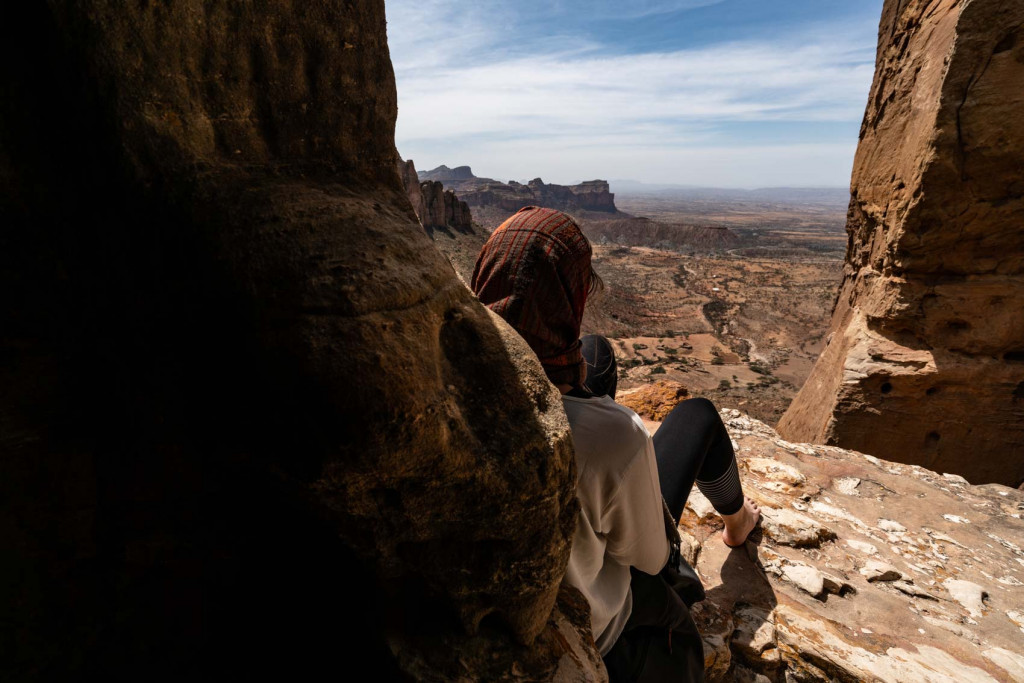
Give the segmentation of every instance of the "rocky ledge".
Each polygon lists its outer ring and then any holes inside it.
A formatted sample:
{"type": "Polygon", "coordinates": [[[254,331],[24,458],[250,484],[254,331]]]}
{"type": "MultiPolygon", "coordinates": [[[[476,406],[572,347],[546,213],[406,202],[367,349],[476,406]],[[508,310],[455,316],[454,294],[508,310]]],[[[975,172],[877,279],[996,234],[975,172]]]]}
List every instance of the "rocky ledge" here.
{"type": "Polygon", "coordinates": [[[1024,681],[1024,493],[1001,485],[970,486],[962,477],[889,462],[837,447],[788,443],[769,427],[732,409],[721,413],[734,441],[746,494],[759,501],[764,519],[744,548],[729,550],[720,539],[721,521],[704,497],[694,490],[680,523],[685,551],[705,582],[709,598],[695,607],[694,614],[704,636],[708,680],[773,681],[1024,681]]]}

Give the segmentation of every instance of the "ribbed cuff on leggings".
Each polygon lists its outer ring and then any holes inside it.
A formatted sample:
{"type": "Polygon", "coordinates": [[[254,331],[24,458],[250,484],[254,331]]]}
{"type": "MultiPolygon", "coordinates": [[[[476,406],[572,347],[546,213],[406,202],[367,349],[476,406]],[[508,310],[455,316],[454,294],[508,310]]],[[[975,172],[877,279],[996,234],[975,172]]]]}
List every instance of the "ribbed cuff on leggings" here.
{"type": "Polygon", "coordinates": [[[742,508],[744,502],[744,498],[735,457],[725,473],[713,481],[705,482],[698,479],[696,483],[698,488],[720,514],[725,515],[734,514],[742,508]]]}

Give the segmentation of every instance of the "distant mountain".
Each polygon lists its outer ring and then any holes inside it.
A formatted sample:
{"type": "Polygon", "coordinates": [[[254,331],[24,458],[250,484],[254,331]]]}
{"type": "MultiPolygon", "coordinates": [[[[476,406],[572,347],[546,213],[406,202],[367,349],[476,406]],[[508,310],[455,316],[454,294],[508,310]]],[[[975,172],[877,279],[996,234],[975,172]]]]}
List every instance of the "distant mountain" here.
{"type": "Polygon", "coordinates": [[[427,171],[422,171],[418,174],[421,182],[430,181],[442,182],[450,186],[465,181],[476,181],[497,182],[490,179],[484,178],[478,178],[472,174],[471,166],[459,166],[455,168],[450,168],[445,165],[442,165],[434,169],[427,171]]]}

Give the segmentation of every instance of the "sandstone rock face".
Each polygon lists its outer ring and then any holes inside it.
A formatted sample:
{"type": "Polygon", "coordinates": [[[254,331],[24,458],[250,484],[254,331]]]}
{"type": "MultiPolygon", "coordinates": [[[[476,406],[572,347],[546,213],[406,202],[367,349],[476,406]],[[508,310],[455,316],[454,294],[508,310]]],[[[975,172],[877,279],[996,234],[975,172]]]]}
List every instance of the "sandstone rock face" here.
{"type": "Polygon", "coordinates": [[[695,607],[695,618],[704,638],[707,680],[810,681],[880,681],[906,683],[930,681],[1019,681],[1024,659],[1024,493],[1001,485],[972,486],[960,478],[832,447],[789,443],[762,423],[727,409],[722,416],[735,443],[745,493],[757,500],[765,514],[764,522],[742,549],[729,550],[721,540],[721,520],[695,490],[679,523],[684,546],[706,586],[708,599],[695,607]]]}
{"type": "Polygon", "coordinates": [[[461,233],[473,232],[473,225],[471,211],[466,203],[459,200],[453,191],[444,189],[443,183],[439,181],[419,181],[413,160],[399,161],[399,172],[411,203],[422,225],[431,233],[436,229],[453,229],[461,233]]]}
{"type": "Polygon", "coordinates": [[[844,280],[835,305],[828,344],[808,380],[779,425],[780,433],[792,440],[842,445],[890,459],[963,475],[975,483],[998,482],[1018,487],[1024,479],[1024,256],[1020,236],[1024,216],[1024,88],[1024,4],[1003,0],[941,0],[937,2],[886,0],[881,26],[876,71],[855,161],[848,226],[849,242],[844,280]]]}
{"type": "Polygon", "coordinates": [[[663,421],[676,405],[690,397],[689,390],[682,384],[672,381],[659,381],[616,396],[616,401],[632,410],[645,420],[654,421],[663,421]]]}
{"type": "Polygon", "coordinates": [[[464,166],[453,169],[442,166],[419,174],[420,181],[440,181],[458,193],[461,199],[472,207],[493,207],[512,214],[525,206],[532,205],[572,212],[579,210],[612,213],[617,212],[609,185],[605,180],[594,180],[571,186],[544,183],[539,177],[524,184],[512,181],[506,184],[490,178],[479,178],[473,175],[470,167],[464,166]]]}
{"type": "Polygon", "coordinates": [[[424,198],[421,189],[420,184],[413,160],[404,160],[399,159],[398,166],[398,171],[410,202],[418,219],[422,222],[422,218],[420,218],[425,212],[424,198]]]}
{"type": "Polygon", "coordinates": [[[421,193],[424,199],[424,210],[421,218],[425,227],[430,228],[451,228],[463,232],[472,230],[472,218],[470,210],[466,202],[459,200],[453,191],[444,189],[442,182],[428,181],[421,184],[421,193]]]}
{"type": "Polygon", "coordinates": [[[573,452],[560,400],[524,343],[473,298],[418,224],[396,171],[394,79],[387,55],[383,1],[346,3],[339,0],[121,3],[55,1],[0,9],[0,75],[6,90],[0,104],[0,424],[0,491],[5,584],[2,679],[176,680],[273,676],[296,680],[369,661],[378,679],[472,680],[497,678],[591,680],[604,676],[578,596],[559,589],[575,519],[573,452]]]}

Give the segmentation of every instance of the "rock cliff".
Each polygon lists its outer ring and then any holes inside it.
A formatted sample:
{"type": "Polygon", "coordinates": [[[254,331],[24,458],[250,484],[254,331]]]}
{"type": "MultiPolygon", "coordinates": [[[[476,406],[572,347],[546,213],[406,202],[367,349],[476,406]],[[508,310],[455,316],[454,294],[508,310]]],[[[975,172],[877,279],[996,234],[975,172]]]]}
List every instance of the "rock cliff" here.
{"type": "Polygon", "coordinates": [[[386,49],[384,2],[339,0],[122,3],[55,0],[0,10],[0,356],[0,490],[5,586],[0,675],[5,680],[196,680],[270,676],[297,679],[369,663],[376,678],[582,680],[603,676],[578,594],[560,588],[576,513],[572,444],[557,395],[522,341],[474,300],[419,225],[396,170],[394,78],[386,49]]]}
{"type": "Polygon", "coordinates": [[[854,166],[848,224],[849,241],[844,279],[835,304],[827,345],[810,376],[778,427],[787,439],[840,445],[887,458],[963,475],[975,483],[997,482],[1017,486],[1024,480],[1024,251],[1021,247],[1024,196],[1024,3],[1006,0],[939,0],[934,2],[886,0],[881,24],[876,70],[854,166]]]}
{"type": "Polygon", "coordinates": [[[470,167],[464,166],[453,169],[442,166],[419,174],[421,181],[439,181],[456,191],[463,200],[472,207],[492,207],[511,214],[526,206],[533,205],[556,209],[572,213],[580,210],[615,213],[614,195],[606,181],[600,180],[586,181],[577,185],[567,186],[544,183],[539,177],[524,184],[512,181],[506,184],[489,178],[479,178],[473,175],[470,167]]]}
{"type": "Polygon", "coordinates": [[[745,493],[759,501],[764,517],[744,549],[729,550],[721,540],[722,523],[705,498],[694,490],[680,523],[684,551],[701,576],[709,597],[693,610],[705,644],[706,673],[709,681],[878,681],[896,683],[935,681],[1024,681],[1024,493],[1001,485],[972,486],[960,476],[890,462],[835,447],[789,443],[762,423],[727,409],[722,415],[735,444],[745,493]]]}
{"type": "Polygon", "coordinates": [[[442,182],[430,180],[421,182],[418,177],[413,160],[399,161],[399,171],[408,196],[422,225],[430,232],[436,229],[451,229],[464,233],[473,231],[472,214],[466,202],[461,201],[452,190],[446,190],[442,182]]]}

